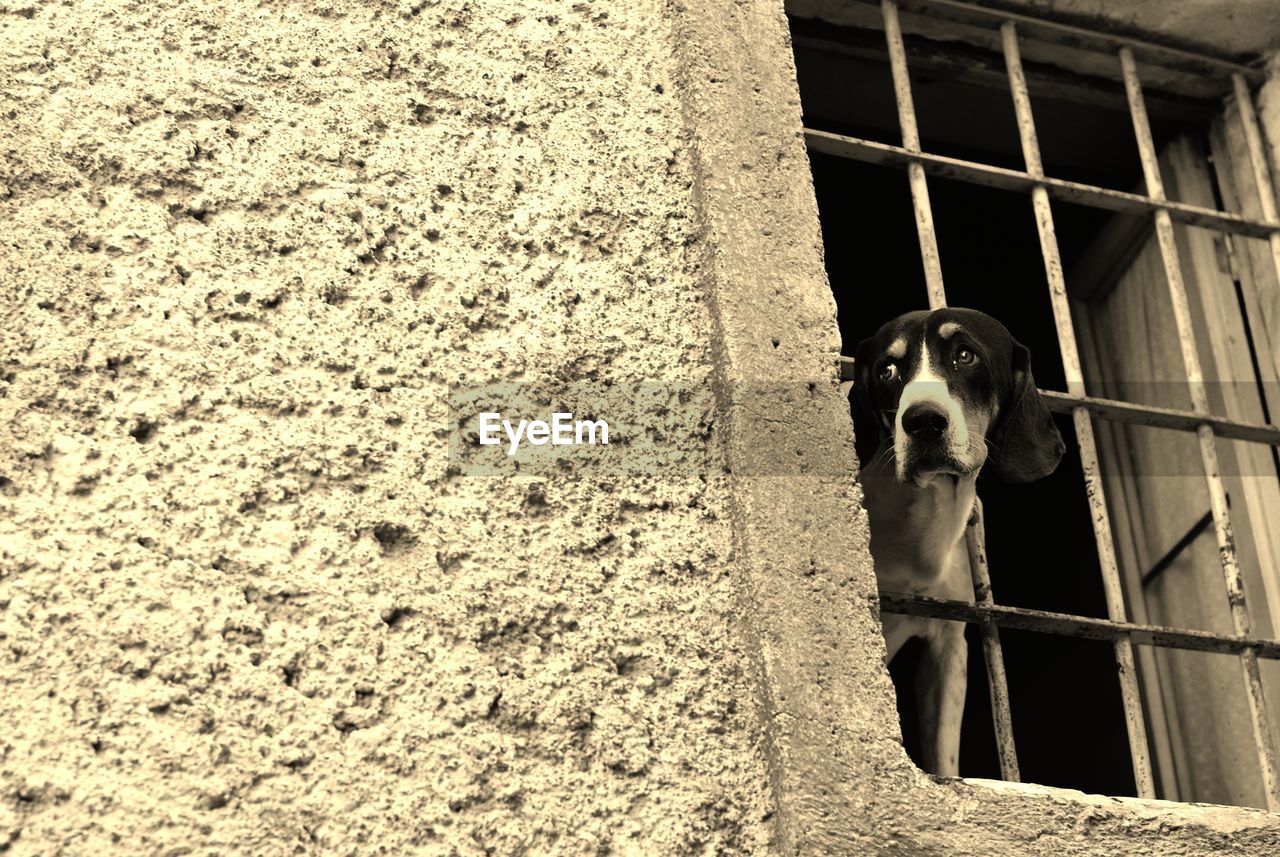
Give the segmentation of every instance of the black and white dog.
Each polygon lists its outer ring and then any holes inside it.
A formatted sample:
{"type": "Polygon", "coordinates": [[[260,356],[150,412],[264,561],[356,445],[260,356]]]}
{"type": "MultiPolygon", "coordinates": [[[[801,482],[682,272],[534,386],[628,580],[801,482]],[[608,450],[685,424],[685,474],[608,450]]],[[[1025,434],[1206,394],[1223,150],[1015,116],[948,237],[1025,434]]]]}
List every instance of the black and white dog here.
{"type": "MultiPolygon", "coordinates": [[[[1029,352],[996,320],[976,310],[950,308],[908,313],[887,323],[856,351],[853,413],[864,498],[871,529],[871,548],[880,589],[972,602],[974,597],[964,535],[976,501],[976,479],[981,469],[1007,482],[1031,482],[1053,473],[1066,447],[1033,381],[1029,352]]],[[[890,661],[910,638],[924,638],[924,651],[917,680],[924,768],[938,775],[957,776],[961,721],[967,682],[967,649],[961,622],[885,614],[882,622],[890,661]]]]}

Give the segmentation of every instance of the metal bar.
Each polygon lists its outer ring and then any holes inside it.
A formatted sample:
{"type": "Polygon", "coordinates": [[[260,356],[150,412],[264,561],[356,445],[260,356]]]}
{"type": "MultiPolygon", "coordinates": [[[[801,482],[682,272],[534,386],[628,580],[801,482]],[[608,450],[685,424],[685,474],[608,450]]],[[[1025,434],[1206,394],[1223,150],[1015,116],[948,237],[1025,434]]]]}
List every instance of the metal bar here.
{"type": "MultiPolygon", "coordinates": [[[[1174,761],[1174,740],[1181,740],[1180,724],[1169,719],[1164,690],[1160,683],[1160,664],[1169,658],[1165,650],[1139,645],[1135,650],[1135,659],[1143,692],[1144,709],[1147,715],[1148,734],[1158,793],[1165,798],[1175,800],[1189,791],[1181,788],[1180,773],[1174,761]]],[[[1116,543],[1121,569],[1143,567],[1146,553],[1144,541],[1145,525],[1139,510],[1141,506],[1133,479],[1122,476],[1116,468],[1104,474],[1113,528],[1129,535],[1116,543]]],[[[1081,353],[1095,365],[1100,365],[1100,347],[1096,331],[1088,324],[1088,309],[1073,301],[1073,318],[1087,323],[1077,325],[1081,353]]],[[[1095,436],[1101,455],[1115,462],[1129,457],[1121,452],[1125,441],[1115,425],[1094,420],[1095,436]]],[[[1140,624],[1150,624],[1144,592],[1132,575],[1122,575],[1130,621],[1140,624]]],[[[1108,380],[1104,374],[1100,379],[1105,384],[1108,380]]]]}
{"type": "MultiPolygon", "coordinates": [[[[1280,447],[1280,427],[1272,424],[1245,423],[1211,415],[1207,416],[1187,411],[1088,396],[1076,395],[1059,391],[1040,389],[1039,394],[1051,412],[1070,415],[1079,407],[1084,407],[1094,415],[1112,421],[1149,427],[1195,432],[1203,425],[1209,425],[1218,437],[1248,441],[1280,447]]],[[[840,358],[840,376],[843,381],[854,381],[854,359],[843,355],[840,358]]]]}
{"type": "Polygon", "coordinates": [[[1267,192],[1272,189],[1271,179],[1250,90],[1245,78],[1236,73],[1233,77],[1233,85],[1238,108],[1241,114],[1241,122],[1250,156],[1251,165],[1259,194],[1261,210],[1266,219],[1273,220],[1277,219],[1277,208],[1274,194],[1267,192]]]}
{"type": "Polygon", "coordinates": [[[899,146],[808,128],[804,128],[806,142],[810,150],[863,162],[909,169],[911,164],[918,163],[925,174],[999,189],[1028,193],[1036,186],[1042,186],[1053,199],[1132,215],[1145,216],[1162,209],[1180,222],[1246,236],[1265,239],[1280,232],[1280,222],[1255,220],[1236,214],[1168,200],[1157,200],[1141,195],[1044,176],[1035,177],[1025,172],[924,152],[913,152],[899,146]]]}
{"type": "MultiPolygon", "coordinates": [[[[1259,199],[1261,213],[1269,219],[1277,219],[1275,192],[1250,89],[1243,75],[1236,73],[1233,77],[1233,86],[1259,199]]],[[[1251,708],[1265,705],[1256,658],[1246,653],[1242,655],[1242,667],[1247,677],[1251,708]]],[[[1280,283],[1280,233],[1271,233],[1268,237],[1268,247],[1277,279],[1280,283]]],[[[1271,742],[1260,744],[1260,755],[1266,757],[1271,763],[1274,778],[1276,750],[1271,742]]],[[[1276,809],[1275,778],[1269,783],[1272,787],[1268,793],[1269,809],[1276,809]]],[[[1260,726],[1255,718],[1255,734],[1259,728],[1265,729],[1265,723],[1260,726]]]]}
{"type": "MultiPolygon", "coordinates": [[[[1092,427],[1086,407],[1077,406],[1072,413],[1079,446],[1083,473],[1099,559],[1108,615],[1116,623],[1126,623],[1127,615],[1092,427]]],[[[1049,196],[1044,185],[1038,182],[1032,189],[1032,199],[1068,391],[1076,396],[1085,396],[1084,380],[1073,326],[1049,196]]],[[[1145,720],[1138,686],[1131,639],[1123,635],[1113,640],[1136,788],[1140,797],[1156,797],[1150,761],[1145,720]]],[[[1030,101],[1022,68],[1015,24],[1010,21],[1001,26],[1002,41],[1027,172],[1038,181],[1044,177],[1030,101]]]]}
{"type": "Polygon", "coordinates": [[[842,382],[851,382],[856,380],[856,376],[855,372],[856,364],[855,359],[846,355],[839,355],[838,359],[839,363],[839,377],[842,382]]]}
{"type": "MultiPolygon", "coordinates": [[[[1234,74],[1233,86],[1259,199],[1261,210],[1265,219],[1276,221],[1278,216],[1274,189],[1249,85],[1241,74],[1234,74]]],[[[1280,233],[1274,232],[1267,236],[1273,266],[1278,280],[1280,280],[1280,233]]]]}
{"type": "MultiPolygon", "coordinates": [[[[1082,471],[1099,560],[1108,615],[1114,620],[1124,622],[1127,617],[1099,462],[1091,423],[1086,408],[1077,408],[1072,415],[1080,453],[1082,471]]],[[[1131,639],[1127,637],[1115,640],[1114,647],[1136,789],[1139,797],[1155,798],[1154,780],[1150,760],[1147,733],[1131,639]]],[[[1060,342],[1069,341],[1077,370],[1079,365],[1069,311],[1064,305],[1061,318],[1065,319],[1065,326],[1059,324],[1060,342]]]]}
{"type": "Polygon", "coordinates": [[[1033,39],[1070,48],[1113,54],[1119,47],[1129,47],[1147,62],[1187,74],[1210,75],[1221,78],[1238,72],[1255,84],[1265,81],[1265,70],[1228,60],[1148,42],[1128,36],[1083,28],[995,8],[980,6],[960,0],[900,0],[901,7],[910,12],[926,15],[935,19],[979,26],[992,26],[1011,21],[1033,39]]]}
{"type": "MultiPolygon", "coordinates": [[[[980,621],[979,625],[989,682],[989,691],[998,755],[1000,762],[1002,779],[1013,782],[1021,781],[1014,739],[1006,670],[997,625],[990,621],[980,621]]],[[[969,563],[974,585],[976,604],[983,607],[995,607],[985,551],[985,532],[982,503],[978,500],[966,534],[969,563]]]]}
{"type": "MultiPolygon", "coordinates": [[[[1020,779],[1014,744],[1004,661],[996,626],[984,623],[981,630],[1002,774],[1006,780],[1016,781],[1020,779]]],[[[917,160],[911,160],[907,166],[930,308],[937,309],[947,305],[924,166],[917,160]]],[[[916,154],[921,151],[905,53],[895,0],[883,0],[882,4],[888,48],[904,148],[916,154]]],[[[975,597],[993,603],[985,553],[984,530],[980,527],[980,510],[976,509],[979,525],[966,527],[966,544],[975,591],[975,597]]]]}
{"type": "Polygon", "coordinates": [[[1201,425],[1209,425],[1218,436],[1272,445],[1280,445],[1280,426],[1238,422],[1210,415],[1203,415],[1192,412],[1087,396],[1076,396],[1058,391],[1040,390],[1041,395],[1050,410],[1057,413],[1072,413],[1076,407],[1084,407],[1097,416],[1117,422],[1185,431],[1198,431],[1201,425]]]}
{"type": "MultiPolygon", "coordinates": [[[[1007,75],[1003,60],[974,49],[981,46],[974,42],[934,41],[927,32],[912,35],[910,22],[905,22],[903,36],[913,72],[927,76],[1003,90],[1007,85],[1007,75]]],[[[1046,97],[1108,109],[1128,110],[1122,89],[1113,87],[1111,80],[1095,76],[1096,69],[1076,69],[1050,64],[1026,68],[1029,89],[1034,97],[1046,97]]],[[[834,26],[815,19],[791,18],[789,29],[796,52],[813,51],[879,64],[885,61],[883,32],[858,26],[859,21],[851,21],[851,26],[834,26]]],[[[1215,97],[1181,92],[1148,94],[1148,109],[1153,117],[1206,124],[1221,114],[1221,91],[1215,97]]],[[[1187,77],[1188,82],[1203,86],[1204,77],[1187,77]]],[[[1110,51],[1101,58],[1110,58],[1110,51]]]]}
{"type": "Polygon", "coordinates": [[[1216,634],[1204,631],[1180,629],[1087,617],[1001,605],[981,605],[908,593],[880,592],[879,597],[882,612],[980,624],[988,621],[1000,627],[1075,638],[1108,641],[1128,640],[1140,645],[1232,655],[1254,652],[1260,657],[1280,660],[1280,641],[1216,634]]]}
{"type": "MultiPolygon", "coordinates": [[[[931,309],[946,305],[939,255],[925,172],[922,164],[916,160],[911,160],[906,164],[912,197],[925,278],[931,309]]],[[[921,150],[903,39],[895,0],[881,0],[889,56],[904,150],[918,154],[921,150]]]]}
{"type": "MultiPolygon", "coordinates": [[[[1197,430],[1233,626],[1239,637],[1250,636],[1251,624],[1221,476],[1219,472],[1216,442],[1212,428],[1206,424],[1197,430]]],[[[1172,222],[1168,212],[1163,210],[1155,212],[1156,234],[1166,275],[1194,411],[1198,414],[1208,414],[1208,399],[1196,344],[1190,306],[1183,278],[1172,222]]],[[[1269,810],[1280,810],[1280,772],[1255,650],[1246,649],[1239,653],[1263,783],[1269,810]]],[[[1163,200],[1164,194],[1157,155],[1146,112],[1134,58],[1130,49],[1122,47],[1119,56],[1140,156],[1149,196],[1163,200]]]]}

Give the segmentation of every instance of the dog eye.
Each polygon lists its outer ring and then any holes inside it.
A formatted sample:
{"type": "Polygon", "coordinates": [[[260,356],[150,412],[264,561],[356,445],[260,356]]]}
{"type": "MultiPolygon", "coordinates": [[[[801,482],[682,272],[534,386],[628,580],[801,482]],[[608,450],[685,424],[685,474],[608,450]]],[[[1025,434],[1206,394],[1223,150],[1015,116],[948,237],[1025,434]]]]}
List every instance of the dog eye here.
{"type": "Polygon", "coordinates": [[[879,374],[880,381],[891,381],[897,378],[899,369],[896,364],[892,362],[887,362],[880,367],[879,374]]]}
{"type": "Polygon", "coordinates": [[[954,355],[954,363],[958,366],[970,366],[977,362],[977,357],[970,349],[961,349],[954,355]]]}

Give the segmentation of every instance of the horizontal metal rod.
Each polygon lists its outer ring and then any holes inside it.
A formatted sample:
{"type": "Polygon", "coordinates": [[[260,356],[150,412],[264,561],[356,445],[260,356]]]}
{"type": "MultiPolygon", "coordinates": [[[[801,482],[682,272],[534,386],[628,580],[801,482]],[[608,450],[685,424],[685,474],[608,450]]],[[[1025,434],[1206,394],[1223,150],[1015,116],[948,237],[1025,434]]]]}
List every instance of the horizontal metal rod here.
{"type": "Polygon", "coordinates": [[[1280,446],[1280,428],[1274,425],[1237,422],[1210,415],[1202,415],[1192,412],[1087,396],[1079,397],[1058,391],[1040,390],[1041,395],[1050,411],[1069,415],[1075,407],[1082,406],[1097,416],[1124,423],[1195,432],[1202,425],[1210,425],[1216,436],[1280,446]]]}
{"type": "MultiPolygon", "coordinates": [[[[933,42],[922,36],[905,36],[904,40],[913,72],[932,78],[942,77],[949,81],[1002,90],[1007,86],[1007,75],[1000,59],[972,49],[967,45],[958,47],[950,42],[933,42]]],[[[1121,111],[1128,110],[1124,93],[1116,91],[1112,80],[1042,64],[1027,69],[1029,91],[1033,96],[1121,111]]],[[[835,27],[820,21],[792,17],[790,24],[793,45],[798,52],[817,52],[860,62],[883,63],[885,51],[878,34],[854,27],[835,27]]],[[[1154,117],[1208,125],[1221,111],[1221,99],[1192,94],[1156,92],[1148,95],[1148,105],[1154,117]]]]}
{"type": "MultiPolygon", "coordinates": [[[[1271,424],[1245,423],[1210,415],[1200,415],[1193,412],[1087,396],[1075,396],[1064,392],[1040,389],[1039,393],[1050,411],[1062,414],[1071,414],[1075,407],[1084,407],[1094,415],[1117,422],[1159,428],[1196,432],[1201,425],[1209,425],[1218,437],[1227,438],[1280,446],[1280,427],[1271,424]]],[[[854,358],[842,355],[840,359],[840,378],[845,381],[854,381],[854,358]]]]}
{"type": "Polygon", "coordinates": [[[1180,222],[1265,240],[1280,231],[1280,223],[1255,220],[1235,214],[1167,200],[1157,200],[1146,196],[1049,177],[1038,178],[1028,173],[940,155],[912,151],[894,145],[805,128],[806,143],[811,150],[868,163],[903,168],[918,162],[927,174],[1000,189],[1029,193],[1036,186],[1043,186],[1051,198],[1063,201],[1143,217],[1162,210],[1180,222]]]}
{"type": "Polygon", "coordinates": [[[1280,660],[1280,642],[1198,631],[1122,622],[1000,605],[982,606],[970,603],[903,593],[880,592],[879,596],[881,611],[889,613],[959,621],[974,624],[989,622],[1001,627],[1076,638],[1110,641],[1127,638],[1138,644],[1177,649],[1236,655],[1252,650],[1260,657],[1280,660]]]}
{"type": "Polygon", "coordinates": [[[1035,40],[1071,48],[1113,55],[1119,48],[1128,47],[1145,62],[1185,73],[1223,77],[1238,73],[1254,84],[1265,81],[1265,70],[1216,57],[1165,46],[1129,36],[1089,29],[957,0],[897,0],[903,11],[961,24],[995,27],[1009,21],[1016,24],[1019,32],[1035,40]]]}

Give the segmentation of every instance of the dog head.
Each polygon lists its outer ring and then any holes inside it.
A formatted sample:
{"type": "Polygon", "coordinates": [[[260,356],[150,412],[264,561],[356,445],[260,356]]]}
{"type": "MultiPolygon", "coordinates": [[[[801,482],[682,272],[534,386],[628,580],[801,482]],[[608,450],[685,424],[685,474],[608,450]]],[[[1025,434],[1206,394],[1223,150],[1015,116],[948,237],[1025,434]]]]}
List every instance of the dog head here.
{"type": "Polygon", "coordinates": [[[907,313],[885,324],[874,336],[860,343],[855,356],[854,413],[858,456],[866,467],[887,440],[897,481],[924,485],[942,473],[958,478],[976,474],[983,466],[1007,482],[1031,482],[1053,473],[1066,447],[1033,381],[1029,353],[998,321],[983,313],[970,309],[947,308],[907,313]]]}

